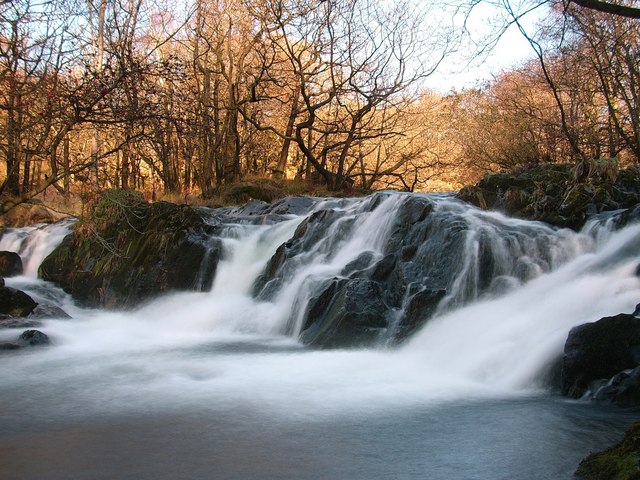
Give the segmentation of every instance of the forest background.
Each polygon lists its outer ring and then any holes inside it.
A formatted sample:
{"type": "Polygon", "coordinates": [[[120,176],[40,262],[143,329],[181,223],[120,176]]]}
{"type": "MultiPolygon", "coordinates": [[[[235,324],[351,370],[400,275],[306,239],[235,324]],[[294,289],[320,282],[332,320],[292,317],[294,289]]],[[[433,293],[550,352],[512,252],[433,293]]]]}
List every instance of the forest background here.
{"type": "Polygon", "coordinates": [[[107,188],[135,189],[150,199],[219,203],[241,201],[254,197],[269,200],[280,194],[354,194],[389,188],[407,191],[456,190],[488,173],[554,163],[571,163],[584,167],[600,162],[617,168],[638,166],[640,153],[640,3],[554,0],[513,2],[481,0],[441,2],[350,0],[194,0],[184,3],[161,0],[0,0],[0,198],[3,212],[34,197],[70,210],[107,188]],[[427,80],[450,58],[480,60],[507,28],[518,28],[528,41],[532,60],[505,70],[479,85],[460,89],[429,90],[427,80]],[[473,12],[488,4],[496,13],[481,39],[469,34],[473,12]],[[533,12],[541,19],[533,30],[520,22],[533,12]]]}

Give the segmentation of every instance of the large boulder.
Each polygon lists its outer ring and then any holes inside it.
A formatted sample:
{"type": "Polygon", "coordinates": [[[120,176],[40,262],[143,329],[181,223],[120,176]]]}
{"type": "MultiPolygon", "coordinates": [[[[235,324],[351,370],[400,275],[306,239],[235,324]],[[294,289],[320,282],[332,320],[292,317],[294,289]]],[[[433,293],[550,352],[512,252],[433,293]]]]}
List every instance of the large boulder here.
{"type": "Polygon", "coordinates": [[[0,217],[0,227],[11,227],[15,228],[27,226],[39,223],[53,223],[66,216],[48,208],[38,200],[33,199],[17,204],[10,200],[0,204],[1,210],[5,211],[0,217]]]}
{"type": "Polygon", "coordinates": [[[148,204],[139,193],[109,189],[98,197],[83,220],[75,225],[73,233],[65,238],[62,243],[40,266],[39,274],[42,278],[59,284],[83,306],[117,308],[131,307],[167,291],[203,289],[210,287],[222,249],[221,244],[212,242],[209,237],[210,226],[204,221],[203,213],[191,207],[163,202],[148,204]]]}
{"type": "Polygon", "coordinates": [[[4,286],[0,288],[0,314],[4,314],[13,317],[26,317],[33,312],[37,305],[37,303],[28,295],[25,292],[9,287],[4,286]]]}
{"type": "Polygon", "coordinates": [[[5,277],[10,277],[20,275],[23,273],[23,264],[20,256],[15,252],[4,251],[0,251],[0,276],[5,277]]]}
{"type": "MultiPolygon", "coordinates": [[[[553,228],[542,224],[522,226],[495,216],[487,223],[485,213],[474,210],[452,198],[436,201],[426,196],[380,192],[364,199],[341,204],[333,199],[316,205],[315,210],[300,223],[292,237],[279,246],[253,285],[253,294],[260,301],[275,301],[282,292],[291,293],[296,282],[299,286],[287,333],[299,334],[302,342],[320,347],[374,344],[380,342],[391,344],[401,342],[418,330],[435,314],[466,304],[483,296],[499,294],[556,265],[543,252],[553,251],[558,238],[553,228]],[[533,253],[523,260],[522,251],[533,253]]],[[[267,212],[263,205],[259,212],[267,212]]]]}
{"type": "Polygon", "coordinates": [[[561,375],[561,390],[563,394],[573,398],[580,398],[587,392],[594,381],[605,379],[609,379],[623,371],[640,366],[640,318],[629,314],[620,314],[615,316],[602,318],[598,321],[577,326],[571,330],[566,341],[562,360],[561,375]]]}

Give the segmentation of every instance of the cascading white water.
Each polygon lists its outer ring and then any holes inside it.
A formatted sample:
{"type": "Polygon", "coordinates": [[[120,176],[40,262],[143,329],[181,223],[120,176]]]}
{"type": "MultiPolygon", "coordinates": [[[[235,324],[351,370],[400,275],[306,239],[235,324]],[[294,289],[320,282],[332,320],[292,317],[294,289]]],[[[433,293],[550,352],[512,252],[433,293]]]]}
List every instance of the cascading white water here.
{"type": "MultiPolygon", "coordinates": [[[[506,228],[511,234],[499,237],[511,247],[492,244],[491,248],[520,251],[521,259],[505,259],[497,274],[508,275],[521,261],[538,266],[542,260],[548,266],[531,268],[528,282],[497,298],[494,293],[462,308],[448,309],[432,320],[403,347],[388,349],[316,351],[302,348],[291,338],[280,335],[302,301],[311,294],[312,279],[334,275],[365,250],[379,257],[393,229],[393,217],[404,196],[391,194],[374,209],[364,208],[368,199],[331,204],[345,214],[331,226],[326,238],[300,257],[282,287],[271,300],[256,300],[250,296],[251,285],[278,246],[290,238],[303,218],[298,216],[274,225],[239,225],[228,227],[222,240],[226,251],[211,292],[169,295],[133,312],[76,311],[74,321],[50,321],[41,329],[55,341],[55,348],[5,359],[9,367],[0,374],[4,385],[58,390],[57,384],[73,385],[74,398],[61,391],[65,408],[82,403],[84,409],[162,408],[168,404],[203,401],[246,402],[286,414],[340,411],[396,405],[420,403],[472,396],[511,395],[537,388],[541,373],[560,353],[570,327],[629,310],[640,300],[640,281],[635,274],[640,248],[640,226],[630,226],[619,232],[596,236],[555,230],[545,226],[472,210],[444,198],[437,207],[452,215],[458,213],[470,227],[464,234],[473,239],[489,231],[506,228]],[[555,249],[540,252],[541,247],[555,249]]],[[[477,252],[473,248],[468,257],[451,261],[463,265],[453,290],[476,274],[477,252]]],[[[0,248],[9,248],[9,235],[4,235],[0,248]]]]}
{"type": "Polygon", "coordinates": [[[5,229],[0,239],[0,251],[10,251],[18,253],[21,257],[23,261],[23,265],[24,275],[32,278],[36,278],[38,268],[42,262],[60,243],[66,235],[70,233],[71,225],[76,221],[73,219],[68,219],[52,224],[40,224],[28,227],[16,229],[5,229]]]}
{"type": "MultiPolygon", "coordinates": [[[[608,223],[593,223],[580,234],[476,210],[444,197],[437,197],[425,228],[404,228],[421,217],[420,208],[397,220],[408,196],[391,194],[377,198],[317,202],[313,215],[290,216],[267,225],[244,218],[217,225],[216,249],[221,242],[224,251],[211,291],[170,294],[131,312],[110,312],[77,308],[63,293],[32,277],[7,278],[7,284],[57,301],[74,319],[45,321],[39,329],[51,337],[54,346],[2,354],[0,377],[0,460],[3,479],[40,478],[44,480],[123,478],[166,480],[181,478],[278,479],[282,478],[372,480],[393,478],[447,480],[453,478],[570,480],[581,457],[614,441],[636,414],[612,413],[547,397],[539,383],[546,368],[558,356],[571,326],[633,309],[640,298],[640,281],[637,276],[640,224],[614,231],[608,223]],[[323,280],[365,270],[384,258],[395,259],[399,280],[406,282],[397,316],[417,289],[448,272],[451,279],[438,314],[401,346],[347,350],[317,350],[300,345],[287,326],[299,316],[323,280]],[[267,285],[268,294],[254,295],[254,284],[282,244],[283,263],[267,285]]],[[[4,231],[0,248],[19,251],[33,276],[41,259],[68,229],[65,225],[4,231]]],[[[0,342],[20,331],[0,329],[0,342]]]]}

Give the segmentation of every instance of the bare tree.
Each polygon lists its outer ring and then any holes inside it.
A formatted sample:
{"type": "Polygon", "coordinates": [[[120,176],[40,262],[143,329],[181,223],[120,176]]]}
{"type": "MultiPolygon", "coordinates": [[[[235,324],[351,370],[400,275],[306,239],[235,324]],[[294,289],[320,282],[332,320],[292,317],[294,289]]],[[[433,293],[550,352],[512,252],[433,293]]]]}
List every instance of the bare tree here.
{"type": "Polygon", "coordinates": [[[266,2],[260,17],[279,58],[286,59],[286,68],[280,73],[291,79],[286,98],[292,107],[284,131],[272,124],[261,123],[250,117],[259,128],[271,130],[283,139],[282,162],[290,142],[295,143],[308,165],[332,191],[350,188],[361,161],[360,149],[364,141],[402,134],[376,120],[377,112],[383,109],[392,109],[404,103],[415,94],[410,90],[432,72],[450,47],[446,39],[438,38],[439,44],[430,44],[432,57],[426,59],[424,37],[420,37],[419,15],[408,3],[400,2],[389,9],[374,2],[346,0],[337,2],[273,0],[266,2]]]}

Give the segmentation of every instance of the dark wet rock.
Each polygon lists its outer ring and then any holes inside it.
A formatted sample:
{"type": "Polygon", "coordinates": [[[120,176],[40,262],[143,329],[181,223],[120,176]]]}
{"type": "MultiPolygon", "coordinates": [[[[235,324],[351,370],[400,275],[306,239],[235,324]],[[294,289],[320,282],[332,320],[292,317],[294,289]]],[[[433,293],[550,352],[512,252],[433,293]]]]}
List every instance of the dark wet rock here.
{"type": "Polygon", "coordinates": [[[623,407],[635,407],[640,405],[640,367],[618,373],[609,380],[600,380],[591,383],[589,387],[589,398],[594,401],[601,403],[613,404],[623,407]]]}
{"type": "Polygon", "coordinates": [[[382,293],[378,284],[371,281],[360,279],[349,280],[336,278],[329,281],[316,297],[312,298],[303,319],[303,325],[300,337],[304,343],[326,348],[349,347],[372,344],[379,336],[381,330],[387,327],[385,316],[386,307],[382,301],[382,293]]]}
{"type": "Polygon", "coordinates": [[[232,210],[235,216],[253,216],[264,215],[268,213],[270,208],[271,204],[265,201],[253,199],[243,205],[232,210]]]}
{"type": "Polygon", "coordinates": [[[5,277],[10,277],[20,275],[23,273],[23,264],[20,256],[16,252],[0,251],[0,276],[5,277]]]}
{"type": "Polygon", "coordinates": [[[371,268],[369,273],[369,277],[373,280],[380,282],[386,281],[394,270],[397,264],[397,257],[394,253],[390,253],[374,264],[371,268]]]}
{"type": "Polygon", "coordinates": [[[311,212],[317,203],[317,199],[306,197],[287,197],[276,202],[271,205],[269,213],[283,215],[302,215],[311,212]]]}
{"type": "Polygon", "coordinates": [[[446,294],[446,290],[437,290],[423,289],[414,294],[410,297],[404,310],[404,314],[401,319],[398,325],[394,340],[398,342],[407,338],[422,328],[427,321],[435,312],[439,303],[446,294]]]}
{"type": "Polygon", "coordinates": [[[328,228],[341,219],[343,214],[332,209],[316,211],[300,223],[291,239],[279,247],[268,263],[264,271],[254,283],[253,290],[255,296],[262,300],[271,300],[274,294],[290,276],[297,266],[297,262],[293,259],[299,255],[317,248],[317,244],[325,244],[326,248],[320,250],[319,254],[330,254],[332,245],[341,234],[337,230],[331,238],[326,237],[328,228]]]}
{"type": "Polygon", "coordinates": [[[222,244],[210,240],[209,233],[212,227],[205,222],[201,212],[188,206],[161,202],[149,204],[136,192],[107,190],[95,201],[87,217],[75,225],[73,233],[65,238],[61,245],[42,263],[38,274],[44,279],[57,283],[83,306],[117,308],[132,307],[168,291],[208,289],[212,283],[217,264],[222,254],[222,244]]]}
{"type": "Polygon", "coordinates": [[[47,335],[38,330],[26,330],[20,335],[18,339],[18,343],[25,346],[40,346],[49,345],[51,342],[47,335]]]}
{"type": "Polygon", "coordinates": [[[318,199],[307,197],[286,197],[272,203],[266,201],[253,199],[241,206],[233,208],[230,212],[235,216],[273,216],[302,215],[311,212],[314,207],[318,203],[318,199]]]}
{"type": "Polygon", "coordinates": [[[356,275],[369,267],[374,258],[373,252],[367,251],[361,253],[356,259],[348,263],[343,269],[341,273],[342,276],[352,276],[356,275]]]}
{"type": "Polygon", "coordinates": [[[28,316],[29,319],[68,319],[73,318],[61,308],[54,305],[43,304],[40,302],[28,316]]]}
{"type": "Polygon", "coordinates": [[[591,454],[581,462],[576,472],[577,477],[586,480],[640,480],[640,422],[636,422],[627,431],[622,441],[611,447],[603,451],[591,454]]]}
{"type": "Polygon", "coordinates": [[[45,334],[38,330],[29,329],[25,331],[14,341],[4,342],[0,342],[0,351],[4,350],[9,351],[21,349],[27,347],[39,347],[51,345],[51,339],[45,334]]]}
{"type": "Polygon", "coordinates": [[[589,217],[600,212],[633,207],[640,202],[640,171],[634,168],[622,170],[614,178],[603,174],[594,174],[588,178],[576,177],[576,166],[571,164],[547,164],[508,173],[488,174],[477,185],[463,188],[458,194],[459,198],[485,209],[499,210],[516,217],[527,219],[543,221],[553,225],[577,229],[581,228],[589,217]]]}
{"type": "Polygon", "coordinates": [[[42,326],[42,322],[36,319],[15,318],[7,315],[0,315],[0,328],[14,328],[12,329],[36,328],[42,326]]]}
{"type": "Polygon", "coordinates": [[[31,297],[24,292],[13,288],[4,286],[5,287],[0,287],[0,313],[12,316],[13,317],[26,317],[36,308],[37,304],[31,297]]]}
{"type": "Polygon", "coordinates": [[[531,247],[541,251],[548,251],[544,238],[555,238],[553,229],[538,225],[530,231],[525,228],[504,228],[496,219],[496,229],[475,230],[467,216],[467,207],[453,200],[436,209],[434,201],[427,196],[380,193],[372,196],[360,204],[358,212],[328,203],[301,222],[293,236],[278,248],[253,286],[254,297],[262,301],[272,301],[285,285],[295,278],[303,285],[297,295],[289,324],[289,333],[299,324],[302,310],[305,318],[298,330],[303,343],[321,346],[371,345],[381,341],[396,343],[404,340],[421,328],[435,313],[465,304],[486,294],[497,294],[550,269],[542,260],[526,264],[515,255],[512,262],[506,261],[502,245],[525,245],[533,237],[540,238],[531,247]],[[306,266],[312,261],[317,265],[324,262],[330,264],[335,256],[355,246],[342,242],[352,236],[364,213],[374,215],[387,199],[392,202],[396,214],[380,224],[386,238],[377,251],[370,250],[354,251],[351,260],[331,279],[315,273],[305,274],[306,266]],[[353,316],[360,298],[364,312],[374,305],[377,312],[373,320],[353,316]],[[376,300],[372,303],[372,296],[355,288],[356,282],[368,285],[368,292],[375,291],[376,300]],[[464,261],[473,245],[477,245],[477,256],[467,265],[464,261]],[[353,299],[343,310],[343,299],[354,295],[353,299]],[[469,273],[459,277],[466,268],[469,273]],[[548,229],[548,237],[541,230],[548,229]],[[495,241],[498,234],[501,242],[495,241]]]}
{"type": "Polygon", "coordinates": [[[561,383],[561,390],[563,394],[573,398],[580,398],[587,392],[593,381],[604,379],[608,379],[627,369],[633,369],[640,365],[640,319],[628,314],[621,314],[611,317],[606,317],[596,322],[584,324],[571,329],[565,345],[562,362],[561,383]]]}

